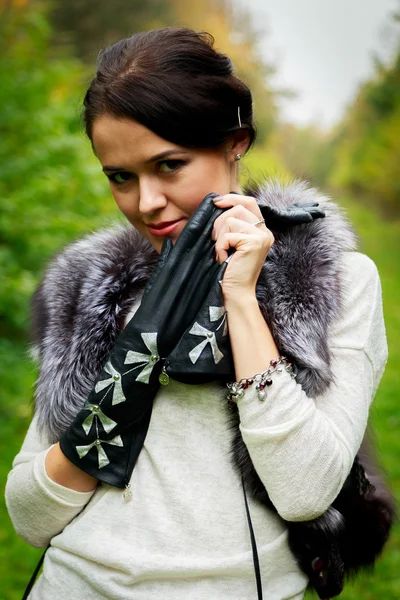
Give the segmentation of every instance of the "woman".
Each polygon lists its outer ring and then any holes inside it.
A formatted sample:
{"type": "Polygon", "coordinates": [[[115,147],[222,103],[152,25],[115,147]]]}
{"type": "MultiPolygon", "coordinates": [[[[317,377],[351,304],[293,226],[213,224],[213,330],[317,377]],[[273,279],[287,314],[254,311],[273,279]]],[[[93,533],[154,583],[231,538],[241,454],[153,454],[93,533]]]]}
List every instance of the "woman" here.
{"type": "Polygon", "coordinates": [[[230,59],[213,49],[211,37],[187,29],[167,28],[137,34],[105,50],[85,99],[85,127],[118,206],[132,226],[96,233],[64,250],[51,264],[34,300],[34,318],[41,369],[37,387],[35,416],[9,476],[6,493],[8,508],[17,533],[33,546],[48,548],[42,573],[29,597],[33,600],[67,596],[71,600],[110,598],[131,599],[255,598],[257,594],[252,549],[240,474],[231,457],[232,443],[240,455],[237,460],[249,492],[248,503],[257,543],[263,593],[268,600],[301,599],[308,581],[288,547],[287,522],[312,521],[327,511],[346,481],[365,432],[369,407],[382,375],[387,357],[379,277],[373,261],[354,251],[354,236],[337,208],[300,181],[286,188],[267,182],[253,192],[241,190],[238,180],[238,162],[255,140],[250,90],[234,76],[230,59]],[[215,381],[195,386],[172,380],[157,392],[148,431],[125,494],[117,487],[102,482],[66,457],[59,443],[82,407],[120,333],[140,308],[143,291],[166,238],[175,244],[204,198],[212,192],[220,196],[212,200],[219,211],[212,228],[216,262],[227,265],[221,286],[239,394],[231,393],[237,407],[230,424],[226,387],[215,381]],[[296,201],[313,207],[318,201],[326,216],[303,225],[269,228],[268,216],[263,221],[263,207],[286,214],[296,201]],[[269,510],[255,498],[250,487],[267,490],[276,512],[269,510]],[[267,371],[270,382],[265,400],[251,378],[267,371]],[[282,354],[294,362],[298,377],[294,379],[284,358],[278,373],[271,362],[282,354]]]}

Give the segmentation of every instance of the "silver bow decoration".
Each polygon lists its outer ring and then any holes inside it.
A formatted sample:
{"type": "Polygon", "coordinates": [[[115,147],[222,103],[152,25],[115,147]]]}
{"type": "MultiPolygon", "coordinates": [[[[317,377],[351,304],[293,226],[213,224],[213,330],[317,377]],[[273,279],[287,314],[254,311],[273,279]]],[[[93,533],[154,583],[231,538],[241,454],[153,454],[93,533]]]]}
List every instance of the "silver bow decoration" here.
{"type": "Polygon", "coordinates": [[[123,447],[122,439],[119,435],[110,440],[103,440],[97,439],[93,442],[87,445],[80,446],[76,446],[77,453],[81,459],[84,458],[93,447],[96,447],[98,454],[98,460],[99,470],[109,464],[109,460],[103,448],[102,449],[102,444],[109,444],[114,446],[123,447]]]}
{"type": "Polygon", "coordinates": [[[127,400],[123,392],[122,386],[121,384],[122,376],[113,366],[110,359],[105,366],[104,369],[111,377],[97,382],[95,388],[95,392],[98,393],[107,387],[113,384],[114,385],[113,392],[112,405],[116,405],[127,400]]]}
{"type": "Polygon", "coordinates": [[[105,432],[108,434],[118,424],[102,412],[100,406],[86,402],[84,408],[90,411],[90,413],[87,418],[83,421],[82,426],[88,436],[95,417],[97,417],[101,423],[105,432]]]}
{"type": "Polygon", "coordinates": [[[206,329],[206,328],[195,322],[189,333],[194,335],[201,336],[205,336],[205,339],[192,350],[190,351],[189,356],[193,364],[195,364],[206,346],[210,344],[213,356],[214,362],[216,364],[223,358],[223,354],[219,349],[216,340],[215,333],[206,329]]]}
{"type": "MultiPolygon", "coordinates": [[[[215,365],[224,357],[217,344],[215,332],[209,330],[201,325],[196,321],[189,332],[191,335],[203,336],[206,338],[190,351],[189,356],[193,364],[195,364],[199,358],[206,346],[210,344],[211,349],[215,365]]],[[[225,336],[227,332],[226,319],[226,312],[224,307],[219,307],[209,306],[210,321],[214,322],[223,316],[224,329],[222,335],[225,336]]],[[[217,329],[218,330],[222,323],[217,329]]]]}
{"type": "Polygon", "coordinates": [[[127,352],[124,364],[136,364],[143,367],[135,380],[147,384],[149,383],[150,376],[156,363],[161,359],[158,354],[157,341],[157,332],[153,333],[141,333],[141,336],[146,346],[149,350],[151,354],[145,354],[130,350],[127,352]]]}
{"type": "Polygon", "coordinates": [[[226,318],[226,311],[224,306],[219,307],[213,306],[209,306],[210,322],[214,322],[218,320],[222,317],[224,317],[222,323],[218,326],[217,331],[221,326],[223,322],[224,327],[223,331],[222,336],[226,336],[228,332],[228,330],[226,318]]]}

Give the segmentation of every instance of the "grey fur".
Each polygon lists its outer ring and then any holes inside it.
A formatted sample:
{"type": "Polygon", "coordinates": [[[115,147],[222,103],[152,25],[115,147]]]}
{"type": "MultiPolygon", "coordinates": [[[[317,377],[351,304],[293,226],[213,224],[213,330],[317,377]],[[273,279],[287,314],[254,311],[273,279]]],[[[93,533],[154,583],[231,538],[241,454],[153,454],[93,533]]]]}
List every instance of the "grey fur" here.
{"type": "MultiPolygon", "coordinates": [[[[40,371],[35,394],[35,410],[40,430],[53,442],[57,441],[82,406],[115,341],[129,307],[143,289],[157,259],[156,251],[132,226],[116,226],[91,235],[69,246],[52,260],[33,300],[34,354],[39,357],[40,371]]],[[[287,186],[271,181],[264,184],[254,192],[258,203],[284,207],[295,202],[317,200],[327,216],[308,224],[296,226],[275,235],[275,241],[261,272],[257,288],[257,296],[263,315],[271,327],[280,352],[290,357],[298,368],[298,380],[308,394],[315,396],[323,392],[332,381],[327,335],[329,327],[340,314],[340,283],[341,253],[355,249],[355,237],[340,208],[304,182],[296,181],[287,186]]],[[[255,473],[238,429],[236,446],[237,460],[254,477],[255,473]]]]}

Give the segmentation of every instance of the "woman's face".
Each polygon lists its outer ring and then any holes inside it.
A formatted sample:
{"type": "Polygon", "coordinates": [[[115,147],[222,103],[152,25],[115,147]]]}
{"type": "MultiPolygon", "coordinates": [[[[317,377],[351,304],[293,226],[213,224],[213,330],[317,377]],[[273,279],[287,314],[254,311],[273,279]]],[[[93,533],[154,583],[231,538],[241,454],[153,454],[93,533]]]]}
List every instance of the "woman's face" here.
{"type": "Polygon", "coordinates": [[[166,237],[176,240],[190,217],[207,193],[214,192],[223,195],[233,191],[241,192],[237,179],[235,156],[238,152],[243,153],[247,145],[247,140],[230,145],[222,150],[212,150],[192,149],[176,145],[161,138],[147,128],[132,120],[118,120],[113,117],[104,115],[96,119],[93,126],[92,139],[94,150],[103,167],[103,171],[109,179],[112,193],[118,206],[133,226],[150,241],[154,248],[159,252],[166,237]]]}

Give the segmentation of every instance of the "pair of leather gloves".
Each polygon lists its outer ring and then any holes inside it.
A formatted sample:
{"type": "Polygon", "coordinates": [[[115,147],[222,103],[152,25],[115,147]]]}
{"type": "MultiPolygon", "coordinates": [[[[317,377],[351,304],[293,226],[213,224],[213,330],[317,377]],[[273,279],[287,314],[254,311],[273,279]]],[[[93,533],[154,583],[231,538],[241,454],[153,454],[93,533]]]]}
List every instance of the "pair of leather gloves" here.
{"type": "MultiPolygon", "coordinates": [[[[208,194],[191,217],[174,245],[170,239],[166,239],[151,277],[148,282],[139,308],[117,340],[84,406],[60,440],[61,450],[70,461],[97,479],[119,488],[128,487],[132,472],[146,436],[151,417],[153,400],[161,384],[167,384],[169,376],[180,381],[196,384],[218,379],[234,379],[234,370],[220,283],[227,265],[216,263],[214,256],[214,243],[211,237],[214,221],[225,209],[216,208],[213,199],[217,194],[208,194]]],[[[266,206],[260,208],[267,225],[274,231],[325,216],[316,203],[292,205],[280,210],[266,206]]]]}

